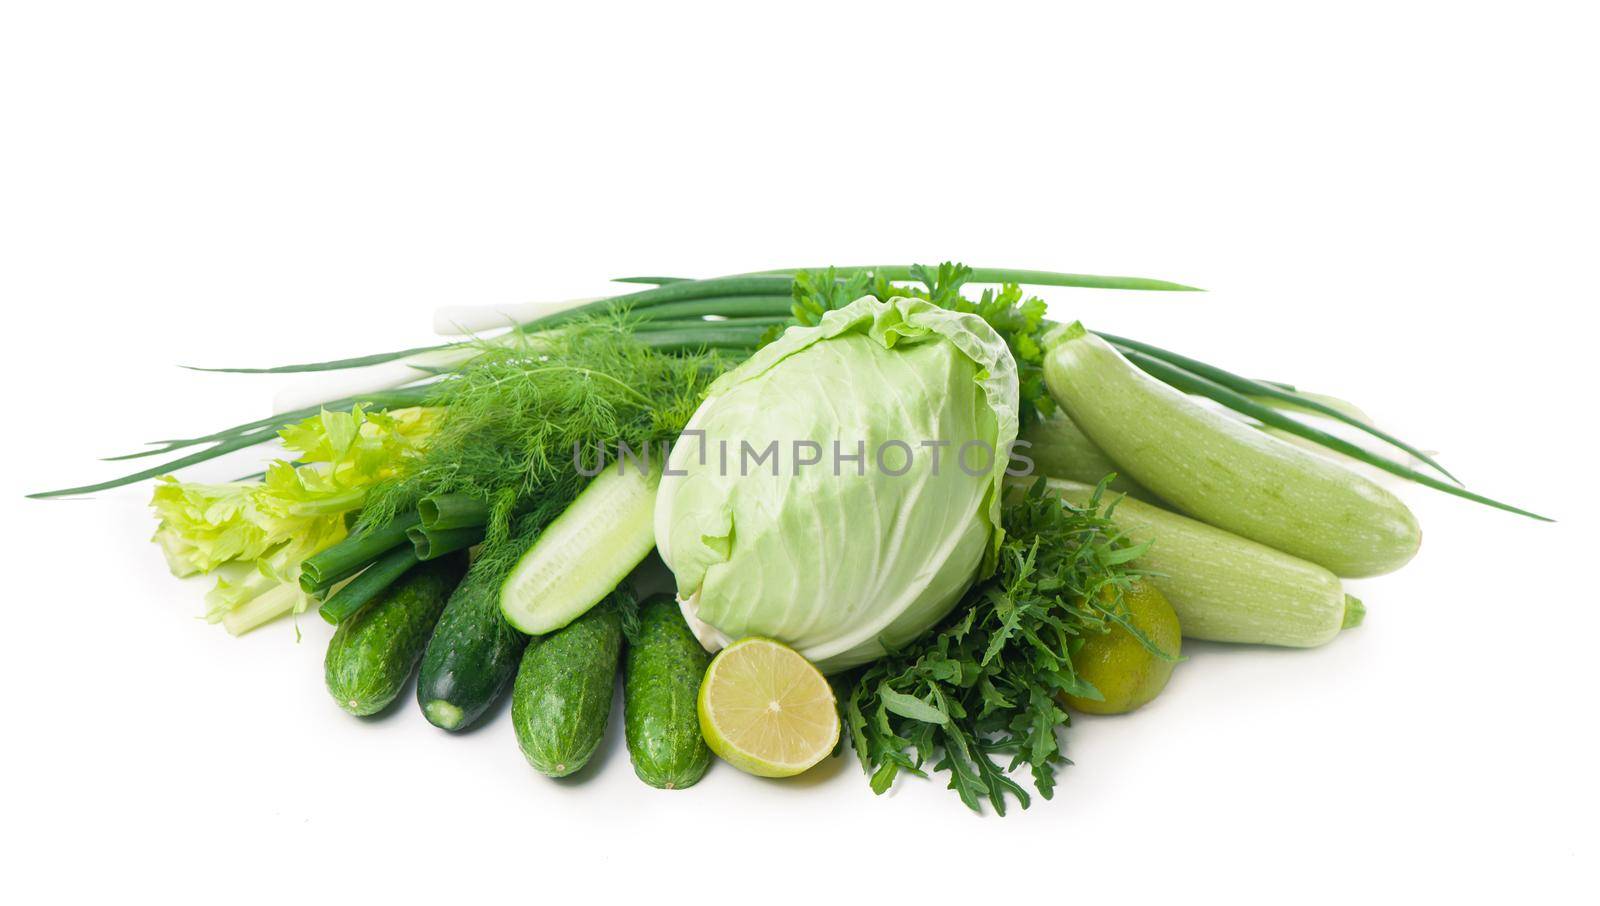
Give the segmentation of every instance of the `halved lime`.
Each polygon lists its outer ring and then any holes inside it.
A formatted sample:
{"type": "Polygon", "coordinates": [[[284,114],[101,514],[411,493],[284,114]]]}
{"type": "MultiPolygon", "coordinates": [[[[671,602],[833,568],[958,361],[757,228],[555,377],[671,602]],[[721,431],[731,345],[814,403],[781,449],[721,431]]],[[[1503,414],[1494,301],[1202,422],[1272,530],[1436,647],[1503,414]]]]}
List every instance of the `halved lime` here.
{"type": "Polygon", "coordinates": [[[726,647],[714,658],[703,679],[698,698],[698,714],[703,737],[714,753],[742,771],[764,777],[786,777],[800,774],[828,756],[839,740],[840,728],[832,690],[821,672],[797,652],[778,642],[762,638],[746,638],[726,647]]]}

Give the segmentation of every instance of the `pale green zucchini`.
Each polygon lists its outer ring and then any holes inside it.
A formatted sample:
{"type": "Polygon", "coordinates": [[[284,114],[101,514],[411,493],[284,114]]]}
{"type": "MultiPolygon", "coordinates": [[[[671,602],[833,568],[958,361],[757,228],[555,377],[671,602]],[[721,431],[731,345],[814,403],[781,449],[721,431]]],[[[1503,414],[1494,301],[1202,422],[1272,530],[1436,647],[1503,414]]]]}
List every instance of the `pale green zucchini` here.
{"type": "Polygon", "coordinates": [[[506,578],[500,593],[500,607],[510,625],[530,635],[540,635],[561,629],[603,600],[654,548],[653,511],[661,474],[661,464],[658,460],[645,469],[633,463],[607,468],[593,479],[566,510],[543,531],[506,578]]]}
{"type": "Polygon", "coordinates": [[[1370,479],[1377,479],[1386,473],[1344,453],[1323,446],[1311,440],[1276,427],[1265,425],[1252,425],[1256,430],[1303,450],[1326,459],[1340,466],[1370,479]]]}
{"type": "MultiPolygon", "coordinates": [[[[1346,453],[1331,449],[1312,440],[1278,427],[1252,422],[1252,427],[1289,444],[1330,460],[1367,478],[1381,480],[1389,473],[1346,453]]],[[[1300,395],[1309,397],[1338,410],[1360,422],[1371,425],[1371,419],[1361,410],[1349,403],[1334,397],[1298,391],[1300,395]]],[[[1305,409],[1284,401],[1261,397],[1252,397],[1257,403],[1304,416],[1304,420],[1314,425],[1324,417],[1313,410],[1305,409]]],[[[1402,463],[1416,468],[1421,462],[1408,454],[1402,463]]]]}
{"type": "MultiPolygon", "coordinates": [[[[1355,404],[1334,396],[1312,392],[1301,389],[1294,392],[1299,396],[1335,410],[1356,421],[1369,426],[1373,424],[1372,418],[1355,404]]],[[[1325,414],[1314,409],[1289,401],[1271,397],[1250,395],[1249,399],[1263,405],[1294,413],[1326,418],[1325,414]]]]}
{"type": "MultiPolygon", "coordinates": [[[[1135,543],[1151,542],[1149,549],[1132,564],[1154,574],[1144,578],[1164,594],[1178,615],[1183,635],[1190,638],[1294,647],[1314,647],[1332,640],[1342,629],[1359,625],[1366,611],[1358,600],[1345,594],[1339,578],[1322,567],[1186,517],[1120,495],[1108,494],[1102,498],[1103,505],[1115,500],[1110,519],[1135,543]]],[[[1049,480],[1048,490],[1078,505],[1088,504],[1095,489],[1081,483],[1049,480]]]]}
{"type": "MultiPolygon", "coordinates": [[[[1324,457],[1369,478],[1377,478],[1386,473],[1345,453],[1333,450],[1314,441],[1278,427],[1252,422],[1252,427],[1292,445],[1324,457]]],[[[1371,425],[1373,420],[1362,410],[1353,404],[1335,397],[1298,390],[1297,394],[1338,410],[1349,417],[1364,424],[1371,425]]],[[[1254,402],[1294,414],[1310,417],[1312,424],[1324,417],[1322,413],[1289,402],[1268,397],[1250,396],[1254,402]]],[[[1405,463],[1409,465],[1415,465],[1415,460],[1405,463]]]]}
{"type": "Polygon", "coordinates": [[[1121,491],[1139,499],[1154,502],[1155,497],[1120,469],[1065,413],[1058,411],[1047,418],[1037,419],[1021,430],[1016,452],[1033,460],[1034,474],[1095,484],[1109,474],[1116,473],[1118,477],[1108,485],[1112,490],[1121,491]]]}
{"type": "Polygon", "coordinates": [[[1100,448],[1142,485],[1175,508],[1205,522],[1320,565],[1343,577],[1375,576],[1398,568],[1413,558],[1422,537],[1414,516],[1399,499],[1367,478],[1200,405],[1173,388],[1143,373],[1104,341],[1075,324],[1061,332],[1045,363],[1046,380],[1053,397],[1100,448]]]}

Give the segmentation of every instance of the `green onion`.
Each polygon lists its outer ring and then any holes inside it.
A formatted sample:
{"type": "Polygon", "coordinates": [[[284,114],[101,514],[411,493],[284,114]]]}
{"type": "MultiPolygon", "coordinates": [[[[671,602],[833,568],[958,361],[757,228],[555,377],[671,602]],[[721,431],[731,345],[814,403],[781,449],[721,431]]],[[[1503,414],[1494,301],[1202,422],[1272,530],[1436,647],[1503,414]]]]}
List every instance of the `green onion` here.
{"type": "MultiPolygon", "coordinates": [[[[665,303],[739,296],[786,296],[791,290],[793,269],[780,269],[701,280],[672,280],[649,289],[590,302],[519,325],[518,329],[526,332],[548,328],[581,317],[605,313],[624,306],[636,312],[665,303]]],[[[1147,278],[1079,274],[1025,269],[972,268],[970,280],[978,282],[1162,291],[1197,291],[1195,287],[1147,278]]],[[[200,371],[239,373],[287,373],[333,370],[379,364],[415,354],[447,348],[454,344],[442,344],[344,359],[258,368],[212,368],[185,366],[200,371]]],[[[890,265],[886,266],[837,268],[836,273],[845,274],[868,271],[892,280],[912,280],[912,265],[890,265]]],[[[617,282],[646,282],[639,278],[624,278],[617,282]]]]}
{"type": "Polygon", "coordinates": [[[161,476],[242,449],[275,439],[280,429],[318,414],[323,409],[347,409],[357,405],[369,408],[397,408],[419,405],[431,391],[428,387],[408,387],[361,395],[278,414],[199,437],[161,441],[162,448],[107,458],[108,462],[163,454],[192,446],[211,443],[211,448],[172,460],[151,468],[94,484],[29,494],[28,497],[38,499],[99,492],[161,476]]]}
{"type": "Polygon", "coordinates": [[[209,460],[222,455],[274,439],[278,435],[275,427],[268,430],[236,435],[220,441],[209,449],[168,461],[157,466],[107,481],[75,487],[29,494],[28,497],[37,499],[93,493],[162,476],[174,471],[209,460]]]}
{"type": "MultiPolygon", "coordinates": [[[[1009,283],[1088,288],[1103,288],[1160,291],[1203,291],[1198,288],[1171,282],[1146,278],[1094,275],[1022,269],[988,268],[973,268],[970,281],[982,283],[1009,283]]],[[[841,267],[834,270],[841,275],[865,271],[880,275],[890,280],[911,280],[912,265],[890,265],[874,267],[841,267]]],[[[613,278],[612,282],[661,286],[689,281],[688,278],[661,276],[633,276],[620,278],[613,278]]],[[[816,268],[792,268],[755,272],[759,274],[792,274],[800,270],[821,270],[816,268]]]]}
{"type": "Polygon", "coordinates": [[[244,367],[209,367],[186,365],[178,366],[192,371],[217,373],[280,374],[324,371],[363,367],[387,362],[410,355],[433,351],[445,348],[453,344],[437,344],[349,358],[321,362],[250,368],[244,367]]]}
{"type": "Polygon", "coordinates": [[[1118,350],[1134,364],[1154,377],[1181,391],[1207,397],[1235,411],[1256,419],[1264,424],[1284,430],[1411,481],[1465,499],[1509,512],[1543,521],[1554,521],[1549,518],[1466,490],[1410,468],[1334,435],[1319,430],[1286,415],[1278,410],[1261,404],[1219,383],[1130,348],[1118,350]]]}
{"type": "MultiPolygon", "coordinates": [[[[602,315],[623,308],[637,311],[664,303],[720,297],[746,297],[763,294],[787,297],[793,281],[780,275],[745,275],[682,282],[599,300],[581,305],[518,325],[518,331],[529,332],[549,328],[586,316],[602,315]]],[[[185,366],[198,371],[230,373],[290,373],[335,370],[381,364],[410,355],[444,349],[460,344],[447,343],[343,359],[258,368],[224,367],[220,368],[185,366]]]]}
{"type": "Polygon", "coordinates": [[[390,522],[344,540],[310,557],[302,563],[300,579],[302,590],[309,594],[321,594],[338,582],[350,576],[399,545],[408,543],[408,530],[418,524],[419,516],[413,511],[396,518],[390,522]]]}
{"type": "Polygon", "coordinates": [[[696,329],[703,328],[715,331],[727,330],[744,327],[756,327],[765,328],[774,325],[790,325],[796,323],[791,315],[778,316],[739,317],[711,320],[700,318],[690,318],[655,321],[642,321],[632,327],[633,331],[636,335],[640,334],[673,330],[696,329]]]}
{"type": "Polygon", "coordinates": [[[161,440],[152,443],[163,445],[161,449],[143,451],[106,458],[102,461],[125,460],[161,454],[185,447],[211,442],[262,429],[276,430],[317,415],[324,409],[335,410],[348,409],[360,404],[365,409],[391,409],[420,405],[424,402],[429,391],[426,387],[415,386],[376,391],[294,409],[197,437],[161,440]]]}
{"type": "MultiPolygon", "coordinates": [[[[638,338],[654,349],[681,352],[713,349],[736,353],[753,353],[772,326],[787,323],[794,281],[789,270],[695,280],[667,277],[635,277],[617,281],[655,284],[653,288],[587,303],[518,325],[519,332],[534,332],[588,315],[604,314],[625,307],[638,317],[638,338]],[[710,315],[724,320],[691,320],[696,315],[710,315]]],[[[360,404],[374,408],[394,408],[423,403],[435,390],[424,382],[389,389],[378,389],[296,409],[201,436],[155,442],[150,449],[110,458],[120,460],[162,455],[193,446],[211,444],[207,449],[103,482],[28,495],[37,498],[93,493],[165,475],[275,438],[278,429],[316,414],[323,408],[340,409],[360,404]]],[[[1015,269],[977,268],[970,273],[972,281],[1148,290],[1192,290],[1189,286],[1156,280],[1015,269]]],[[[382,364],[440,350],[467,348],[465,344],[446,343],[338,360],[261,368],[199,368],[194,370],[248,373],[284,373],[326,371],[382,364]]],[[[869,269],[891,280],[913,279],[911,266],[896,265],[869,269]]],[[[440,369],[416,368],[419,382],[452,367],[440,369]]],[[[863,268],[845,268],[835,273],[854,273],[863,268]]]]}
{"type": "Polygon", "coordinates": [[[751,316],[789,316],[793,297],[786,291],[781,294],[772,294],[708,298],[665,303],[630,311],[634,316],[644,322],[673,319],[682,319],[700,316],[716,316],[730,319],[751,316]]]}
{"type": "Polygon", "coordinates": [[[481,542],[485,535],[484,525],[444,529],[434,529],[421,526],[414,526],[406,532],[417,559],[424,562],[470,547],[481,542]]]}
{"type": "Polygon", "coordinates": [[[754,350],[768,329],[763,326],[737,326],[722,328],[714,327],[719,322],[704,322],[704,326],[644,332],[635,335],[639,342],[654,349],[677,351],[701,349],[754,350]]]}
{"type": "Polygon", "coordinates": [[[636,277],[613,278],[611,282],[630,284],[661,285],[684,282],[689,278],[658,276],[634,276],[636,277]]]}
{"type": "Polygon", "coordinates": [[[490,510],[488,504],[466,494],[438,494],[421,499],[418,505],[419,526],[428,530],[440,530],[482,526],[488,521],[490,510]]]}
{"type": "Polygon", "coordinates": [[[363,606],[394,583],[419,562],[412,544],[401,544],[388,552],[353,579],[323,604],[318,613],[330,624],[337,624],[357,612],[363,606]]]}
{"type": "MultiPolygon", "coordinates": [[[[1026,285],[1156,291],[1203,291],[1198,288],[1167,281],[1135,277],[1080,274],[1028,269],[972,267],[969,282],[984,283],[1012,283],[1026,285]]],[[[833,268],[837,274],[844,275],[867,272],[892,280],[902,281],[916,279],[913,275],[914,265],[882,265],[833,268]]],[[[800,270],[822,270],[818,268],[788,268],[756,272],[758,274],[792,274],[800,270]]],[[[644,282],[639,278],[628,278],[620,282],[644,282]]],[[[652,281],[663,278],[648,278],[652,281]]]]}

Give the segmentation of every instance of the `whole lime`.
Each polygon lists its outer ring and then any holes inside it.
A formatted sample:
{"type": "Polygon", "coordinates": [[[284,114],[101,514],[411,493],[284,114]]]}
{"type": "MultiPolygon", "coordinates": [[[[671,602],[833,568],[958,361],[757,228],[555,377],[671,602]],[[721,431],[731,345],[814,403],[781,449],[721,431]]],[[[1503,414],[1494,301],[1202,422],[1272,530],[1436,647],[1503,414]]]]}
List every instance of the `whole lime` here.
{"type": "MultiPolygon", "coordinates": [[[[1120,625],[1114,625],[1109,632],[1088,636],[1080,650],[1071,659],[1078,675],[1093,684],[1103,695],[1102,701],[1064,694],[1063,701],[1070,709],[1089,714],[1119,714],[1134,710],[1154,699],[1167,684],[1176,663],[1150,651],[1135,636],[1120,625]]],[[[1129,609],[1129,622],[1162,651],[1175,658],[1180,654],[1181,628],[1174,610],[1161,593],[1149,582],[1136,582],[1124,591],[1123,597],[1129,609]]]]}

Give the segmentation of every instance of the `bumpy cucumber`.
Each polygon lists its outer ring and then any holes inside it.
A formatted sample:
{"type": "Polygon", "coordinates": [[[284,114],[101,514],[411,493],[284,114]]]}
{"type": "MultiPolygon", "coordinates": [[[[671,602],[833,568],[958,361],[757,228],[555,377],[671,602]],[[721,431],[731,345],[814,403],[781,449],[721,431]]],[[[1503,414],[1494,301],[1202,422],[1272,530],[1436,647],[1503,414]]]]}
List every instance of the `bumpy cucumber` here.
{"type": "Polygon", "coordinates": [[[1297,448],[1202,406],[1178,391],[1140,371],[1103,340],[1075,325],[1062,332],[1046,359],[1045,374],[1051,394],[1090,438],[1141,484],[1174,507],[1202,521],[1320,565],[1343,577],[1371,576],[1391,571],[1411,560],[1420,545],[1421,531],[1407,506],[1377,484],[1326,459],[1297,448]]]}
{"type": "Polygon", "coordinates": [[[560,630],[609,595],[655,546],[653,513],[662,467],[658,456],[646,470],[622,461],[598,474],[563,513],[547,526],[507,577],[501,592],[501,608],[510,624],[533,636],[560,630]]]}
{"type": "Polygon", "coordinates": [[[702,738],[697,713],[697,694],[711,657],[692,634],[672,596],[658,595],[641,605],[638,633],[628,647],[625,659],[624,697],[626,739],[633,767],[643,782],[662,789],[682,789],[696,784],[708,768],[712,754],[702,738]]]}
{"type": "Polygon", "coordinates": [[[1107,474],[1116,473],[1117,478],[1109,484],[1109,488],[1154,503],[1154,496],[1121,470],[1065,413],[1057,412],[1048,417],[1037,419],[1021,430],[1018,442],[1027,442],[1027,447],[1018,446],[1018,452],[1034,461],[1034,474],[1097,485],[1107,474]]]}
{"type": "MultiPolygon", "coordinates": [[[[1154,574],[1144,578],[1162,593],[1177,614],[1184,637],[1294,647],[1312,647],[1327,643],[1343,629],[1359,624],[1365,612],[1359,601],[1346,595],[1338,578],[1322,567],[1194,520],[1129,498],[1107,495],[1101,503],[1117,500],[1110,518],[1135,543],[1151,542],[1149,549],[1133,564],[1154,574]]],[[[1088,503],[1094,489],[1080,483],[1050,480],[1049,491],[1080,505],[1088,503]]]]}
{"type": "Polygon", "coordinates": [[[529,637],[506,623],[499,604],[502,575],[488,560],[476,563],[450,599],[428,645],[420,667],[417,691],[418,702],[428,722],[445,730],[458,731],[473,725],[501,696],[516,673],[529,637]]]}
{"type": "Polygon", "coordinates": [[[329,644],[325,658],[325,680],[329,692],[342,709],[362,717],[382,711],[399,694],[418,661],[449,596],[465,570],[465,554],[458,554],[416,566],[357,612],[340,623],[329,644]]]}
{"type": "Polygon", "coordinates": [[[603,738],[611,707],[622,641],[621,619],[615,604],[606,601],[555,633],[532,641],[525,652],[514,685],[512,709],[514,727],[522,752],[533,767],[551,777],[566,776],[584,767],[603,738]]]}

